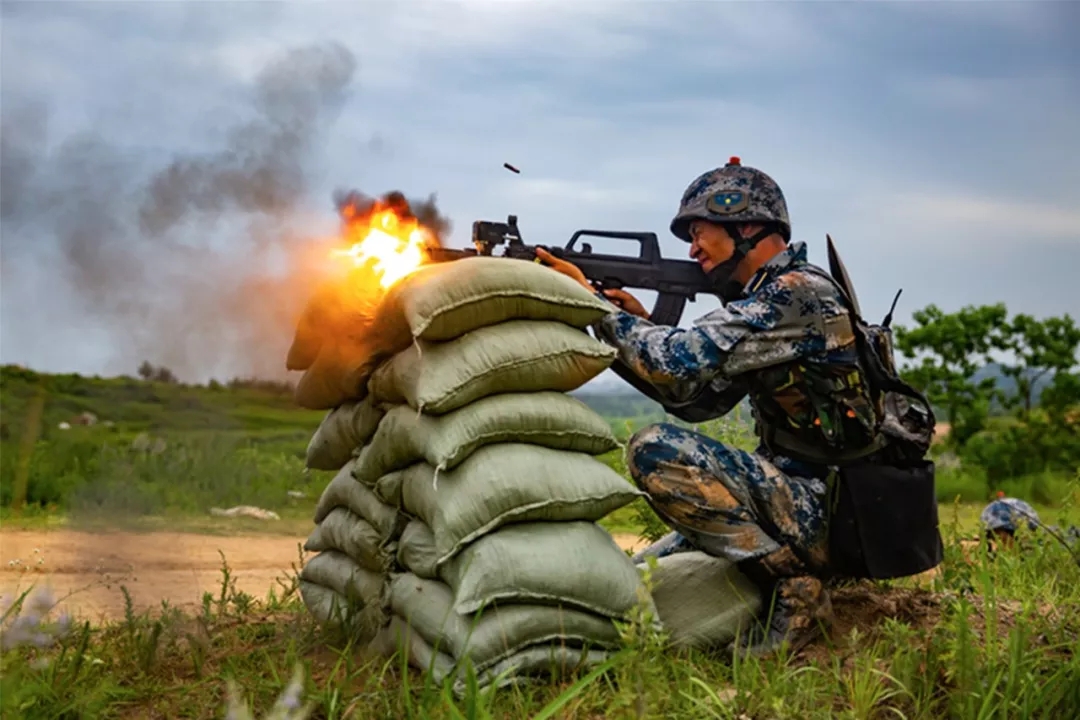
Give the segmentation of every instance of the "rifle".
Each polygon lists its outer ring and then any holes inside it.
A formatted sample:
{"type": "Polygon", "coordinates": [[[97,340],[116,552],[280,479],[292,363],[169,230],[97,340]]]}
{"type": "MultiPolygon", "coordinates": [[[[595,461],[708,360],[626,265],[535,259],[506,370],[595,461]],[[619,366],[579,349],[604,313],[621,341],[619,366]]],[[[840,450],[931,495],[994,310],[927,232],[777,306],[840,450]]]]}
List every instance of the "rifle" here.
{"type": "MultiPolygon", "coordinates": [[[[474,249],[428,248],[427,253],[432,262],[444,262],[479,256],[493,256],[494,247],[506,245],[501,257],[533,261],[537,258],[536,247],[542,247],[556,257],[572,263],[581,269],[596,290],[627,287],[656,291],[658,296],[649,317],[650,322],[660,325],[676,326],[680,320],[687,301],[695,299],[697,294],[715,294],[698,262],[661,258],[657,234],[650,232],[577,230],[564,247],[531,246],[524,243],[514,215],[509,215],[507,223],[488,221],[474,221],[472,236],[474,249]],[[582,242],[579,250],[577,244],[581,237],[602,237],[637,241],[640,247],[637,257],[594,253],[591,244],[582,242]]],[[[617,358],[610,369],[636,389],[657,402],[664,403],[651,385],[639,377],[617,358]]]]}

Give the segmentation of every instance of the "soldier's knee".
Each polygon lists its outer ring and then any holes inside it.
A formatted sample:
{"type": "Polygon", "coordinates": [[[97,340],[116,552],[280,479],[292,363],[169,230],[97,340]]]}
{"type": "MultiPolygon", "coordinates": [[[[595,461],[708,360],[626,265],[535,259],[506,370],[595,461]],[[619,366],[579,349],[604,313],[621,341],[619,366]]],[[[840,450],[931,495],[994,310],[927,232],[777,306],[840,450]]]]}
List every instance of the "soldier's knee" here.
{"type": "Polygon", "coordinates": [[[678,460],[679,452],[673,441],[682,432],[679,427],[666,423],[660,423],[647,426],[634,433],[628,441],[626,453],[626,463],[632,479],[638,483],[643,478],[657,471],[660,462],[672,462],[678,460]]]}

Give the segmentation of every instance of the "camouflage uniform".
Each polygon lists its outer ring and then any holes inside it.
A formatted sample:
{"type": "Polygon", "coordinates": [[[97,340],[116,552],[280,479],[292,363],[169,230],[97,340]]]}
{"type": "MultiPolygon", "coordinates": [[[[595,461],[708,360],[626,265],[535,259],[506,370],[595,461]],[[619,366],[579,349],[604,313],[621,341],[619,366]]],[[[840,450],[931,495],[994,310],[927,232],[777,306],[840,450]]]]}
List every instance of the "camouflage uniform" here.
{"type": "MultiPolygon", "coordinates": [[[[835,285],[807,263],[805,245],[797,241],[767,263],[747,284],[748,295],[698,319],[691,329],[656,326],[647,320],[624,312],[612,313],[595,326],[596,335],[618,349],[620,359],[651,383],[672,407],[708,407],[715,418],[725,414],[749,393],[747,378],[757,371],[794,361],[825,363],[854,360],[853,335],[835,285]]],[[[634,481],[647,493],[656,512],[694,546],[732,561],[761,560],[781,574],[789,576],[822,569],[827,560],[825,524],[828,466],[779,456],[762,445],[752,454],[671,424],[659,424],[640,430],[629,442],[627,463],[634,481]]]]}
{"type": "Polygon", "coordinates": [[[697,320],[691,329],[662,326],[623,311],[612,313],[594,326],[595,335],[618,349],[620,360],[647,381],[675,414],[703,419],[721,417],[749,395],[762,443],[752,454],[672,424],[653,425],[636,433],[629,442],[626,460],[634,482],[645,491],[654,510],[675,532],[638,555],[638,559],[696,548],[734,562],[769,594],[779,611],[765,623],[764,635],[743,640],[754,651],[767,651],[791,631],[805,628],[830,614],[832,607],[819,579],[828,564],[827,506],[829,466],[812,453],[776,452],[778,431],[793,437],[789,423],[812,440],[825,432],[841,450],[853,422],[874,424],[873,411],[859,385],[860,373],[852,323],[840,289],[826,272],[808,263],[805,243],[793,242],[784,197],[773,179],[733,158],[726,166],[703,174],[686,189],[670,231],[688,243],[694,218],[724,224],[735,245],[734,255],[708,273],[725,305],[697,320]],[[743,284],[732,281],[732,272],[759,241],[775,233],[790,243],[743,284]],[[819,403],[822,388],[843,400],[847,416],[835,425],[819,403]],[[764,227],[750,238],[742,233],[754,224],[764,227]]]}

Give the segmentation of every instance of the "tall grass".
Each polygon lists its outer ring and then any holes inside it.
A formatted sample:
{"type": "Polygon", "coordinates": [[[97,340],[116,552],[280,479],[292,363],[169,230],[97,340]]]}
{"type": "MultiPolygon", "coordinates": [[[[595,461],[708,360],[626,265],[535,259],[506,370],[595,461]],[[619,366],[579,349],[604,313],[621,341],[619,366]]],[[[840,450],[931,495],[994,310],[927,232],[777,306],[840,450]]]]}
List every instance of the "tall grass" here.
{"type": "MultiPolygon", "coordinates": [[[[291,506],[290,491],[316,498],[331,475],[304,469],[303,444],[294,435],[256,438],[230,433],[178,433],[136,443],[76,435],[37,445],[28,464],[27,502],[33,505],[51,507],[81,519],[205,514],[210,508],[249,504],[276,511],[291,506]]],[[[11,486],[5,482],[1,490],[4,500],[9,501],[11,486]]]]}

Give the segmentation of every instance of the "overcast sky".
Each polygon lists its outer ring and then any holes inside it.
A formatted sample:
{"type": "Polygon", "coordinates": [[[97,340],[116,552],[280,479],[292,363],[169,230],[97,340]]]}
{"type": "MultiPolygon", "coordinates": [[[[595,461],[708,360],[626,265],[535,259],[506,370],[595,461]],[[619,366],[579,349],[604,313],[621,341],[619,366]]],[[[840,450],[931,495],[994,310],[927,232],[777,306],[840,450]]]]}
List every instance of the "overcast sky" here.
{"type": "MultiPolygon", "coordinates": [[[[666,231],[684,188],[694,177],[734,156],[773,175],[787,194],[795,238],[808,242],[812,259],[824,262],[824,233],[832,233],[855,280],[865,314],[879,320],[900,286],[899,322],[930,302],[947,309],[1004,301],[1013,312],[1080,316],[1080,142],[1080,4],[1060,2],[748,3],[744,2],[578,2],[210,3],[3,2],[2,10],[3,218],[0,359],[48,371],[131,374],[142,359],[170,364],[188,380],[282,371],[291,331],[286,320],[299,301],[266,276],[305,236],[333,230],[335,188],[437,196],[438,207],[455,224],[449,245],[465,247],[472,220],[517,214],[527,241],[556,244],[583,227],[655,231],[666,256],[683,257],[688,249],[666,231]],[[239,191],[208,215],[206,194],[182,200],[172,216],[146,198],[179,155],[177,167],[228,165],[234,177],[273,178],[271,195],[239,191]],[[260,74],[296,48],[316,48],[301,58],[312,94],[290,85],[285,96],[309,105],[296,113],[257,96],[260,74]],[[277,249],[245,261],[263,241],[277,249]]],[[[716,306],[713,300],[689,306],[683,324],[716,306]]]]}

